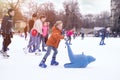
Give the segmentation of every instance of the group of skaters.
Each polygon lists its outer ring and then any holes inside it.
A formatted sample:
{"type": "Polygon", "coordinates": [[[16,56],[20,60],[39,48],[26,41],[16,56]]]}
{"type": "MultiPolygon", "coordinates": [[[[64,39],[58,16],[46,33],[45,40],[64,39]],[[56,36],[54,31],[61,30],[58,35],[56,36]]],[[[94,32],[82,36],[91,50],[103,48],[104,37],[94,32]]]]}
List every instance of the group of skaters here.
{"type": "MultiPolygon", "coordinates": [[[[47,22],[46,21],[46,16],[43,15],[39,17],[35,14],[34,15],[33,13],[31,21],[30,19],[29,22],[29,30],[30,36],[28,45],[24,48],[24,51],[28,50],[28,52],[34,52],[38,51],[39,52],[44,51],[46,52],[39,65],[40,67],[45,68],[47,67],[46,63],[45,63],[47,59],[47,58],[50,54],[51,50],[55,51],[53,53],[53,54],[50,65],[57,65],[55,66],[59,65],[59,62],[56,61],[56,57],[58,52],[58,47],[61,40],[61,39],[65,39],[65,35],[61,33],[65,33],[63,31],[63,22],[61,21],[56,21],[52,28],[52,31],[50,35],[49,34],[49,24],[51,23],[47,22]],[[40,49],[40,45],[42,42],[42,50],[40,49]],[[47,46],[47,49],[44,48],[47,46]]],[[[13,9],[9,9],[7,14],[4,17],[2,21],[1,30],[1,32],[3,37],[2,50],[0,51],[4,57],[8,58],[10,56],[7,53],[9,44],[11,43],[11,39],[13,36],[12,31],[13,21],[14,11],[13,9]]],[[[67,40],[70,42],[68,42],[71,46],[71,37],[74,33],[75,29],[71,29],[66,32],[67,40]]],[[[100,43],[101,44],[105,43],[104,42],[104,35],[100,43]]]]}
{"type": "Polygon", "coordinates": [[[29,31],[30,35],[29,42],[26,48],[24,48],[25,53],[27,53],[26,49],[27,50],[29,51],[27,52],[37,52],[35,51],[41,52],[42,51],[46,51],[45,46],[46,46],[46,42],[48,38],[49,30],[49,22],[45,22],[46,18],[44,15],[43,15],[38,18],[37,19],[37,15],[35,13],[34,15],[33,13],[32,18],[33,19],[29,20],[29,31]],[[40,49],[40,45],[42,42],[42,50],[40,49]]]}
{"type": "MultiPolygon", "coordinates": [[[[62,35],[62,30],[63,22],[61,21],[56,21],[52,28],[52,32],[50,36],[49,35],[49,26],[49,22],[46,22],[46,16],[43,15],[39,17],[38,18],[36,14],[34,14],[33,13],[32,18],[29,22],[29,29],[30,37],[29,42],[26,48],[23,49],[28,49],[28,51],[33,52],[37,51],[41,51],[40,49],[40,45],[42,41],[42,51],[46,51],[46,53],[40,63],[39,66],[43,68],[47,67],[47,65],[45,63],[47,58],[50,54],[51,50],[53,50],[54,51],[51,62],[51,65],[57,65],[60,63],[56,61],[56,56],[58,52],[58,50],[57,49],[62,38],[63,39],[64,39],[64,35],[62,35]],[[45,46],[47,46],[47,49],[45,49],[45,46]],[[49,38],[47,37],[49,36],[49,38]]],[[[0,28],[1,32],[1,33],[3,37],[2,50],[0,51],[5,58],[6,58],[10,57],[7,52],[8,51],[8,47],[11,42],[11,39],[13,36],[12,32],[13,22],[14,11],[13,9],[9,9],[7,14],[4,17],[2,21],[1,30],[0,28]]]]}
{"type": "MultiPolygon", "coordinates": [[[[57,49],[62,38],[63,39],[64,39],[64,35],[62,34],[63,26],[63,22],[61,21],[56,21],[52,28],[52,31],[50,35],[49,34],[49,22],[44,21],[46,20],[46,17],[43,15],[38,18],[37,19],[37,15],[35,14],[32,15],[32,20],[29,21],[30,33],[30,37],[29,42],[26,48],[24,48],[24,51],[26,51],[26,50],[30,52],[36,52],[36,51],[39,52],[44,51],[46,52],[39,65],[40,67],[44,68],[48,67],[47,66],[45,63],[47,59],[47,58],[50,54],[51,50],[55,51],[53,53],[53,55],[51,61],[51,63],[49,64],[54,65],[56,66],[59,65],[59,62],[56,61],[56,58],[58,51],[57,49]],[[40,49],[40,45],[42,42],[42,50],[40,49]],[[45,49],[45,46],[47,46],[47,49],[45,49]],[[33,24],[30,23],[32,22],[33,24]],[[49,35],[49,39],[48,37],[49,35]]],[[[34,53],[36,54],[38,53],[34,53]]]]}
{"type": "MultiPolygon", "coordinates": [[[[62,39],[65,37],[61,35],[62,27],[63,24],[62,21],[56,21],[56,23],[55,23],[53,28],[52,29],[52,33],[49,39],[47,41],[48,35],[49,24],[50,23],[46,22],[45,23],[46,17],[43,15],[39,17],[38,18],[36,14],[34,14],[33,13],[32,18],[29,22],[29,26],[30,38],[28,46],[26,48],[30,49],[28,50],[32,52],[33,52],[37,50],[40,51],[41,51],[40,49],[40,45],[42,41],[42,51],[46,51],[46,53],[42,61],[41,61],[42,63],[40,65],[42,68],[44,64],[42,64],[46,62],[44,61],[48,58],[46,57],[49,56],[51,50],[55,51],[54,52],[52,59],[51,65],[58,65],[58,62],[56,60],[56,56],[58,52],[57,49],[61,38],[62,39]],[[47,50],[44,48],[47,44],[47,50]]],[[[7,58],[10,57],[7,52],[8,51],[8,47],[11,42],[11,38],[13,37],[12,31],[13,23],[13,17],[15,13],[13,9],[9,9],[7,14],[3,17],[2,23],[0,31],[2,35],[3,39],[2,48],[0,52],[3,56],[3,57],[7,58]]]]}

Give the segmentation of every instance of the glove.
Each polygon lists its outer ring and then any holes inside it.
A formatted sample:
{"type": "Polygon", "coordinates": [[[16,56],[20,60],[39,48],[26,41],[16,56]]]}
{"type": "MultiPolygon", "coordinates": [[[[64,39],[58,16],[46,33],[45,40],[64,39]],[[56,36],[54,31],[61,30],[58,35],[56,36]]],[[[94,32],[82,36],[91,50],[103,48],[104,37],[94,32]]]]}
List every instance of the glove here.
{"type": "Polygon", "coordinates": [[[38,33],[37,37],[41,36],[40,35],[40,33],[38,33]]]}
{"type": "Polygon", "coordinates": [[[11,31],[10,36],[12,39],[13,37],[13,35],[11,31]]]}

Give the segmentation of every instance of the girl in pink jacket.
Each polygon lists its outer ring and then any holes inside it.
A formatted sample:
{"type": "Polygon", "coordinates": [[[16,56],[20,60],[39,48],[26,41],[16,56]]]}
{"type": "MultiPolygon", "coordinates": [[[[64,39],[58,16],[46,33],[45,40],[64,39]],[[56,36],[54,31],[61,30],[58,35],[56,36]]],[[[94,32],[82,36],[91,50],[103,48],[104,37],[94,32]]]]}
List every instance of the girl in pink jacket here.
{"type": "Polygon", "coordinates": [[[66,35],[69,41],[69,45],[71,45],[71,36],[73,35],[74,31],[74,29],[70,29],[72,30],[67,31],[66,35]]]}
{"type": "Polygon", "coordinates": [[[48,39],[49,27],[49,22],[45,22],[43,23],[42,32],[42,51],[46,51],[44,47],[45,47],[47,39],[48,39]]]}

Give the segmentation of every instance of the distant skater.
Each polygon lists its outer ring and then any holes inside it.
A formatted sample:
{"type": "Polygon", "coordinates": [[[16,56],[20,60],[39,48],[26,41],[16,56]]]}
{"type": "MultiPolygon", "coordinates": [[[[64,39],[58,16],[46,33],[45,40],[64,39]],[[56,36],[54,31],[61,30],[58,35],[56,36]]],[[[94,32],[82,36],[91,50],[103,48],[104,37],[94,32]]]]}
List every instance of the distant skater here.
{"type": "Polygon", "coordinates": [[[99,44],[100,45],[105,45],[104,41],[106,36],[106,28],[102,30],[101,33],[101,40],[99,44]]]}

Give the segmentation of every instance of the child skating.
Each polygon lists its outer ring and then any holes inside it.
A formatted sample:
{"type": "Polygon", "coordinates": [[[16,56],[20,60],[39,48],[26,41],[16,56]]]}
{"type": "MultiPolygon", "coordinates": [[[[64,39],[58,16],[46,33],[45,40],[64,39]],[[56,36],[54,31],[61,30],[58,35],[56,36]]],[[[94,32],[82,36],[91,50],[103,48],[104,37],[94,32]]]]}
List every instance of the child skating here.
{"type": "Polygon", "coordinates": [[[42,33],[43,33],[41,37],[42,39],[42,51],[46,51],[45,46],[46,48],[46,43],[48,36],[48,31],[49,27],[48,26],[48,22],[44,22],[43,25],[42,29],[42,33]]]}
{"type": "Polygon", "coordinates": [[[56,61],[56,56],[58,52],[57,47],[58,49],[59,44],[61,39],[64,39],[64,35],[63,37],[61,33],[62,33],[62,28],[63,22],[61,21],[56,21],[56,22],[52,28],[52,32],[51,35],[47,41],[46,45],[48,46],[47,49],[47,51],[40,63],[39,66],[43,68],[46,68],[47,66],[45,63],[47,58],[50,54],[51,50],[53,50],[54,51],[51,62],[51,65],[56,65],[56,66],[60,64],[56,61]]]}
{"type": "Polygon", "coordinates": [[[33,50],[35,49],[37,42],[36,44],[37,40],[38,33],[37,30],[34,28],[33,28],[30,33],[30,36],[31,40],[27,46],[28,47],[23,48],[23,49],[26,55],[27,51],[28,53],[31,48],[32,52],[35,52],[33,50]]]}
{"type": "Polygon", "coordinates": [[[71,42],[72,37],[71,39],[71,37],[73,34],[75,30],[73,29],[75,28],[72,29],[68,31],[67,32],[66,36],[67,36],[69,43],[69,45],[72,45],[71,42]]]}

